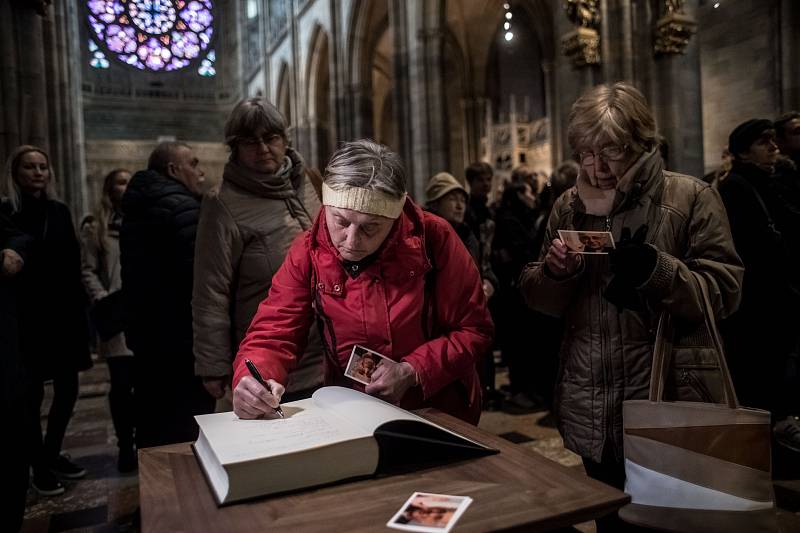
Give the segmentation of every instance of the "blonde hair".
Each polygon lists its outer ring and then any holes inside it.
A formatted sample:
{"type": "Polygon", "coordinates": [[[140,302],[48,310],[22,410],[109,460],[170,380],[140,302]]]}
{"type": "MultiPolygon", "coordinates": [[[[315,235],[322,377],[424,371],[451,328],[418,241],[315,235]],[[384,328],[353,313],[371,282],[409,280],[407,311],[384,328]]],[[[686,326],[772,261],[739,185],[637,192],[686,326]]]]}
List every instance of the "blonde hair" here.
{"type": "Polygon", "coordinates": [[[113,212],[113,206],[111,198],[111,193],[116,177],[121,173],[131,173],[126,169],[122,168],[118,168],[111,171],[105,176],[102,189],[101,197],[95,210],[95,216],[93,236],[96,245],[99,250],[104,251],[107,249],[108,226],[113,212]]]}
{"type": "Polygon", "coordinates": [[[632,149],[639,152],[652,150],[657,143],[657,130],[654,116],[643,94],[631,84],[619,82],[612,85],[598,85],[585,92],[573,105],[570,113],[567,134],[569,143],[576,152],[585,147],[591,147],[602,141],[608,140],[617,145],[626,145],[632,149]]]}
{"type": "Polygon", "coordinates": [[[44,149],[31,145],[21,145],[11,152],[6,162],[5,175],[5,179],[0,180],[0,198],[7,198],[14,212],[19,211],[21,204],[21,196],[22,192],[15,178],[20,166],[21,160],[24,155],[33,152],[37,152],[43,155],[47,162],[49,174],[49,179],[45,191],[46,198],[57,199],[53,185],[55,178],[48,153],[44,149]]]}

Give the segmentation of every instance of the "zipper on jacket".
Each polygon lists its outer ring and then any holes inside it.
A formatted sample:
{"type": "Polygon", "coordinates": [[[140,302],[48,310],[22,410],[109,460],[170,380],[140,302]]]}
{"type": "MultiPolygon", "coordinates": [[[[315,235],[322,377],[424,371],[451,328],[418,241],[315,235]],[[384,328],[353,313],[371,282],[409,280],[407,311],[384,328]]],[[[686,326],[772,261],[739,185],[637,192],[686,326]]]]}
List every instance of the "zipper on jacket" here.
{"type": "Polygon", "coordinates": [[[680,376],[681,383],[694,390],[695,393],[700,397],[703,402],[710,403],[715,403],[712,395],[705,383],[692,371],[685,369],[681,369],[680,376]]]}
{"type": "MultiPolygon", "coordinates": [[[[613,410],[614,412],[614,404],[613,393],[615,385],[613,379],[613,365],[611,361],[613,354],[607,353],[610,347],[609,335],[607,326],[607,322],[604,318],[608,316],[608,308],[602,293],[602,284],[599,272],[595,277],[599,293],[599,304],[601,331],[601,362],[603,374],[604,388],[604,413],[605,423],[603,445],[604,449],[610,442],[616,456],[617,443],[615,439],[613,410]]],[[[606,231],[610,232],[612,228],[612,220],[610,215],[607,215],[604,222],[606,231]]]]}
{"type": "MultiPolygon", "coordinates": [[[[607,353],[609,345],[608,339],[607,322],[605,319],[601,318],[600,323],[600,349],[601,365],[603,376],[603,385],[604,389],[603,394],[604,428],[603,449],[610,444],[616,453],[616,442],[614,437],[613,396],[614,385],[610,359],[611,355],[607,353]]],[[[602,295],[602,288],[598,286],[599,296],[599,306],[600,316],[606,317],[608,311],[602,295]]]]}

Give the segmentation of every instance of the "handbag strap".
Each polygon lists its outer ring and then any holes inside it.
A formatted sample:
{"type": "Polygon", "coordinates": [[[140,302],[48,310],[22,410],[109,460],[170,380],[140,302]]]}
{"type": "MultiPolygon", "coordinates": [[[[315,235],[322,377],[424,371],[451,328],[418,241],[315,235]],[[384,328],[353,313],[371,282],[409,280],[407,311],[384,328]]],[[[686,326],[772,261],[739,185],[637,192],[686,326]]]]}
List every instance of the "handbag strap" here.
{"type": "Polygon", "coordinates": [[[704,315],[706,325],[714,343],[715,350],[722,376],[722,383],[724,392],[725,402],[730,408],[735,409],[739,407],[739,403],[727,363],[724,347],[715,317],[714,308],[711,302],[708,286],[705,280],[699,278],[698,283],[703,297],[705,310],[704,315]]]}
{"type": "MultiPolygon", "coordinates": [[[[671,316],[666,312],[662,312],[660,317],[655,341],[649,393],[649,401],[663,402],[667,376],[672,362],[673,342],[673,332],[671,316]]],[[[721,372],[724,397],[725,402],[729,408],[735,409],[739,407],[738,400],[727,363],[723,344],[717,324],[706,281],[701,278],[694,276],[702,297],[703,312],[705,325],[711,337],[716,358],[721,372]]]]}
{"type": "Polygon", "coordinates": [[[649,394],[649,400],[655,402],[662,401],[664,393],[666,378],[670,364],[673,341],[673,332],[671,320],[671,315],[664,310],[659,317],[653,355],[649,394]]]}

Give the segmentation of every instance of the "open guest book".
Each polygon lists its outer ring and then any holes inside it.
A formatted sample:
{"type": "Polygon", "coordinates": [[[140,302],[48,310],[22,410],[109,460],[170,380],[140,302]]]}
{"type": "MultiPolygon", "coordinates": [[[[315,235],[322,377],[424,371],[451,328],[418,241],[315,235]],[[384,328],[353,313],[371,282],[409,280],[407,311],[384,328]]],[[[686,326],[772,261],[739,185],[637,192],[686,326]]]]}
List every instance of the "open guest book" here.
{"type": "Polygon", "coordinates": [[[199,437],[193,448],[219,505],[254,497],[331,483],[352,478],[407,472],[444,463],[497,453],[494,449],[469,439],[407,411],[376,398],[354,390],[340,387],[322,387],[310,398],[281,405],[286,418],[269,420],[241,420],[232,412],[195,416],[200,428],[199,437]]]}

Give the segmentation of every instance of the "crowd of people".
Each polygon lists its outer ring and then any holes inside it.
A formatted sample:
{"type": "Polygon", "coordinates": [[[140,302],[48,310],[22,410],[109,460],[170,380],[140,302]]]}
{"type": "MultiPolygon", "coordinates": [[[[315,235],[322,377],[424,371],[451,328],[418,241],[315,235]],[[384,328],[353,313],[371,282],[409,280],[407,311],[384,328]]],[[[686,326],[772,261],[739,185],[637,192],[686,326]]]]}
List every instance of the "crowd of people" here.
{"type": "MultiPolygon", "coordinates": [[[[771,411],[777,441],[800,454],[798,355],[800,212],[800,113],[746,121],[730,132],[730,167],[703,180],[670,171],[651,108],[635,86],[619,83],[594,87],[573,103],[567,136],[576,158],[558,165],[550,177],[524,166],[515,169],[496,200],[490,203],[495,171],[484,161],[467,166],[463,180],[445,171],[431,177],[419,204],[408,196],[405,164],[394,151],[366,139],[343,143],[320,173],[290,146],[285,118],[264,98],[243,99],[230,113],[223,136],[231,153],[218,187],[204,193],[201,154],[183,142],[162,142],[152,151],[144,171],[113,170],[106,176],[96,211],[77,233],[70,210],[55,196],[53,170],[46,150],[25,145],[12,152],[0,190],[2,400],[14,438],[1,439],[9,483],[19,489],[3,510],[3,523],[19,529],[28,483],[43,497],[64,493],[63,479],[81,478],[87,472],[62,451],[62,441],[77,397],[79,372],[91,367],[90,346],[109,364],[109,403],[119,451],[117,468],[124,473],[136,470],[136,449],[196,439],[194,415],[231,409],[242,418],[273,417],[278,403],[306,397],[323,384],[348,386],[409,409],[432,406],[476,425],[482,409],[502,408],[514,414],[550,409],[567,448],[581,455],[588,476],[623,488],[622,401],[647,397],[656,324],[663,312],[687,332],[704,322],[703,289],[710,293],[715,319],[722,323],[733,379],[742,404],[771,411]],[[573,253],[559,237],[559,230],[610,232],[616,244],[607,253],[573,253]],[[363,384],[344,375],[354,344],[385,355],[363,384]],[[495,390],[495,351],[509,370],[508,390],[495,390]],[[54,391],[45,433],[39,423],[45,385],[50,380],[54,391]],[[245,362],[255,363],[267,386],[252,377],[245,362]]],[[[717,373],[693,367],[700,345],[681,351],[683,373],[669,385],[673,399],[720,401],[717,373]]],[[[600,532],[627,528],[614,515],[598,522],[600,532]]]]}

